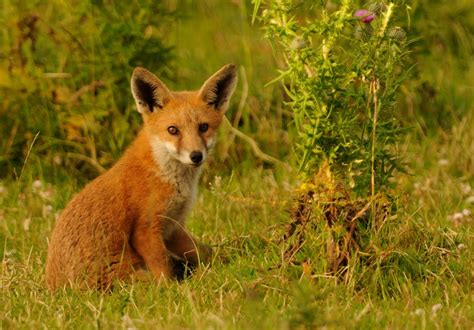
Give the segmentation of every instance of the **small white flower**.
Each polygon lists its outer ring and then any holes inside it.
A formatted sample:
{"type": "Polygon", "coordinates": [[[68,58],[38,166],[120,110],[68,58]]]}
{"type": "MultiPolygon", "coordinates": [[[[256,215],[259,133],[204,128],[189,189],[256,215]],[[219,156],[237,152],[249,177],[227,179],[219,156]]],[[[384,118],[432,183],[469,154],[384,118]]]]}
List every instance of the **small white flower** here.
{"type": "Polygon", "coordinates": [[[471,211],[468,209],[463,209],[462,214],[467,217],[469,217],[471,215],[471,211]]]}
{"type": "Polygon", "coordinates": [[[453,216],[453,220],[457,221],[462,220],[464,216],[463,213],[459,212],[455,213],[453,216]]]}
{"type": "Polygon", "coordinates": [[[43,205],[42,209],[42,213],[43,217],[45,217],[52,213],[53,207],[51,205],[43,205]]]}
{"type": "Polygon", "coordinates": [[[57,156],[54,156],[53,161],[56,165],[61,165],[62,163],[62,159],[59,155],[55,155],[57,156]]]}
{"type": "Polygon", "coordinates": [[[470,193],[472,189],[470,185],[467,183],[461,183],[461,190],[464,195],[466,195],[470,193]]]}
{"type": "Polygon", "coordinates": [[[461,251],[465,249],[466,248],[465,244],[460,243],[457,247],[457,249],[461,251]]]}
{"type": "Polygon", "coordinates": [[[425,313],[424,309],[420,308],[419,308],[415,310],[414,313],[415,315],[420,316],[424,315],[425,313]]]}
{"type": "Polygon", "coordinates": [[[448,160],[444,159],[440,159],[438,162],[439,165],[441,166],[445,166],[449,165],[449,164],[448,160]]]}
{"type": "Polygon", "coordinates": [[[472,196],[471,196],[466,199],[466,203],[470,204],[474,204],[474,195],[472,196]]]}
{"type": "Polygon", "coordinates": [[[40,180],[36,180],[32,183],[32,187],[35,189],[38,189],[42,187],[42,182],[40,180]]]}
{"type": "Polygon", "coordinates": [[[122,318],[122,322],[124,327],[128,330],[136,330],[136,328],[134,324],[132,319],[127,315],[124,315],[122,318]]]}
{"type": "Polygon", "coordinates": [[[31,218],[26,218],[25,220],[24,218],[23,224],[23,228],[25,231],[29,231],[30,226],[31,222],[31,218]]]}
{"type": "Polygon", "coordinates": [[[432,314],[436,315],[435,314],[441,309],[442,309],[442,304],[439,303],[432,306],[432,314]]]}

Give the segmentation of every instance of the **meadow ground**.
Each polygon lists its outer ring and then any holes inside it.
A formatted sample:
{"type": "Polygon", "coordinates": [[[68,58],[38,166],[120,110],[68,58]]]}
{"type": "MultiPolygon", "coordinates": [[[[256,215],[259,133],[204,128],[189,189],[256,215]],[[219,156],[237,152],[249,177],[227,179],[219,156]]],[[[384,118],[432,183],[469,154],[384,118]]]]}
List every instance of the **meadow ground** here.
{"type": "Polygon", "coordinates": [[[189,227],[204,241],[212,244],[219,254],[227,256],[228,262],[223,264],[216,260],[211,266],[198,269],[194,275],[180,283],[170,282],[160,286],[140,283],[120,285],[111,294],[65,291],[51,295],[44,286],[44,266],[48,237],[57,214],[78,188],[73,181],[51,183],[25,178],[17,182],[2,182],[0,200],[2,205],[1,226],[3,257],[1,277],[1,302],[2,328],[72,327],[77,328],[183,328],[291,328],[301,326],[326,326],[330,328],[381,328],[471,328],[474,320],[472,284],[474,274],[472,268],[473,252],[472,216],[465,215],[456,221],[449,220],[447,216],[472,209],[473,192],[470,188],[469,174],[462,169],[473,152],[473,133],[467,122],[455,128],[444,137],[427,139],[421,144],[415,144],[408,140],[403,146],[413,167],[413,175],[400,178],[400,211],[396,219],[397,225],[413,231],[411,239],[422,243],[413,251],[400,251],[412,254],[415,258],[437,264],[437,272],[399,288],[393,296],[383,296],[376,285],[352,291],[321,274],[308,276],[297,266],[274,267],[282,264],[282,247],[275,244],[288,217],[286,210],[290,202],[292,182],[287,182],[283,169],[277,176],[272,170],[237,168],[221,176],[204,175],[199,197],[189,222],[189,227]]]}
{"type": "MultiPolygon", "coordinates": [[[[436,67],[436,53],[421,65],[423,79],[434,82],[440,93],[431,105],[441,107],[449,113],[449,119],[438,125],[431,123],[433,115],[417,113],[418,94],[405,90],[402,104],[409,109],[403,119],[413,128],[397,146],[410,172],[396,175],[396,214],[390,220],[392,246],[376,255],[381,260],[373,270],[385,276],[366,276],[364,281],[343,285],[327,274],[308,272],[304,265],[287,265],[282,258],[285,246],[277,243],[283,234],[298,183],[293,172],[285,165],[262,162],[245,140],[233,136],[227,127],[223,128],[213,161],[204,169],[197,201],[188,223],[190,230],[228,260],[224,264],[218,256],[211,265],[198,268],[193,275],[180,282],[170,281],[159,286],[147,283],[119,283],[110,294],[65,290],[52,294],[45,288],[44,269],[48,239],[56,218],[67,202],[84,184],[84,179],[61,169],[59,158],[54,172],[44,165],[33,144],[22,168],[0,180],[0,252],[2,256],[0,279],[0,328],[138,328],[197,328],[279,329],[296,328],[448,328],[469,329],[474,327],[474,270],[472,266],[474,246],[474,115],[472,107],[472,65],[457,71],[455,65],[430,73],[430,68],[436,67]]],[[[175,45],[177,68],[172,85],[178,89],[201,81],[224,62],[239,61],[241,80],[233,102],[232,120],[241,107],[243,125],[238,128],[255,139],[264,151],[290,164],[294,164],[289,147],[292,138],[281,118],[287,116],[277,86],[262,87],[275,76],[274,66],[280,65],[249,21],[251,9],[238,1],[217,6],[193,5],[194,14],[173,23],[168,41],[175,45]],[[204,16],[214,23],[198,24],[204,16]]],[[[452,65],[457,54],[440,54],[452,65]]]]}

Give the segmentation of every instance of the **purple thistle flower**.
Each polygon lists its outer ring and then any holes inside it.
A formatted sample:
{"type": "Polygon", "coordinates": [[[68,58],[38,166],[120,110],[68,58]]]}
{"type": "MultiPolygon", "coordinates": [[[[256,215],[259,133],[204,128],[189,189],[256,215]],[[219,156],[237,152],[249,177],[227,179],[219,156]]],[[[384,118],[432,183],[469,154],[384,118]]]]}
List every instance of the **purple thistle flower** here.
{"type": "Polygon", "coordinates": [[[363,9],[359,9],[361,10],[357,10],[354,14],[354,17],[360,18],[360,21],[364,23],[369,23],[376,17],[375,13],[372,12],[368,10],[363,9]]]}

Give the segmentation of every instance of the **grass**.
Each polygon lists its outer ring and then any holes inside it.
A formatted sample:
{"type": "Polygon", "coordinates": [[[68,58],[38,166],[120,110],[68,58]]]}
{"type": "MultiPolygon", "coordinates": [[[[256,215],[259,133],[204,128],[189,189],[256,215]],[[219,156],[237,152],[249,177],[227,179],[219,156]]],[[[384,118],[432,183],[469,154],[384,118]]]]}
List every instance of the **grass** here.
{"type": "MultiPolygon", "coordinates": [[[[379,250],[380,262],[373,268],[360,267],[362,274],[349,285],[343,285],[327,274],[315,272],[316,264],[324,261],[324,251],[311,251],[314,265],[287,265],[281,261],[285,246],[277,243],[288,220],[294,190],[299,184],[286,166],[269,164],[256,157],[247,143],[235,137],[224,127],[213,159],[203,172],[198,199],[188,222],[189,229],[229,260],[224,264],[216,258],[210,267],[201,267],[190,277],[181,282],[170,281],[160,286],[142,283],[119,283],[112,293],[61,291],[51,295],[44,285],[44,268],[48,239],[56,217],[74,193],[80,190],[84,183],[83,178],[59,164],[46,162],[34,144],[22,171],[4,176],[0,182],[0,251],[2,258],[0,278],[0,328],[168,328],[236,328],[240,329],[333,328],[472,328],[474,324],[474,270],[472,266],[474,246],[473,216],[451,217],[465,210],[474,211],[474,123],[471,63],[465,71],[454,68],[456,54],[449,52],[445,57],[452,70],[450,74],[434,60],[422,62],[421,73],[410,82],[400,101],[406,121],[415,127],[397,147],[409,166],[411,173],[397,175],[397,214],[391,221],[385,238],[392,251],[379,250]],[[433,100],[416,88],[426,79],[439,93],[433,100]],[[447,109],[448,120],[440,126],[428,110],[447,109]]],[[[294,165],[289,145],[293,132],[287,130],[289,118],[281,104],[281,92],[278,86],[263,87],[275,74],[275,69],[280,63],[249,22],[250,8],[243,2],[191,2],[185,14],[190,17],[177,20],[170,27],[169,42],[175,45],[177,70],[170,85],[177,88],[197,87],[204,78],[227,61],[241,64],[241,78],[228,118],[240,124],[234,125],[256,140],[265,152],[294,165]],[[244,70],[247,78],[241,79],[244,70]]],[[[167,5],[172,7],[181,4],[170,1],[167,5]]],[[[416,53],[420,62],[426,54],[416,53]]],[[[441,52],[428,55],[439,59],[441,52]]]]}
{"type": "MultiPolygon", "coordinates": [[[[411,281],[397,280],[402,285],[386,297],[381,294],[380,285],[369,284],[362,289],[349,288],[322,274],[309,275],[299,266],[274,267],[281,264],[282,246],[276,244],[288,216],[285,211],[289,205],[292,183],[277,179],[271,170],[256,169],[252,172],[236,167],[229,176],[221,177],[206,173],[207,180],[202,182],[199,198],[189,221],[189,227],[204,241],[212,244],[220,254],[228,257],[228,263],[223,264],[216,260],[211,267],[200,267],[192,277],[179,283],[171,281],[161,286],[139,283],[122,283],[111,293],[61,291],[53,295],[46,290],[43,277],[48,237],[57,214],[77,188],[73,182],[63,181],[61,185],[52,185],[26,177],[20,182],[3,182],[1,225],[2,250],[1,299],[2,328],[72,327],[77,328],[282,328],[326,326],[330,328],[374,327],[419,328],[470,328],[474,319],[472,296],[472,265],[474,245],[471,222],[464,221],[458,226],[446,219],[448,215],[473,206],[465,201],[473,192],[467,193],[467,185],[473,183],[458,175],[466,163],[457,162],[467,150],[453,139],[442,141],[436,139],[417,145],[408,140],[404,146],[414,167],[414,175],[400,177],[400,208],[396,225],[409,231],[411,240],[396,247],[421,263],[413,266],[427,268],[423,277],[411,281]],[[433,151],[433,145],[442,150],[450,150],[452,157],[445,157],[442,151],[433,151]],[[422,161],[427,158],[433,159],[430,164],[422,161]],[[443,307],[435,312],[438,303],[443,307]]],[[[457,132],[460,141],[472,143],[472,133],[465,124],[465,129],[457,132]]]]}

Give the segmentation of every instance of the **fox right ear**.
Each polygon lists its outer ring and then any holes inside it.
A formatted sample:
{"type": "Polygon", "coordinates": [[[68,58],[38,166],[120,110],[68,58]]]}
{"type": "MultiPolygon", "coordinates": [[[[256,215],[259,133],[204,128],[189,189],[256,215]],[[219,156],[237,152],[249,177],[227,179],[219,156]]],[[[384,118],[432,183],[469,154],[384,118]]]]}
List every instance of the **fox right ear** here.
{"type": "Polygon", "coordinates": [[[131,89],[137,106],[137,110],[142,114],[153,112],[155,108],[163,108],[166,103],[170,100],[171,96],[170,92],[163,82],[162,82],[153,74],[144,68],[138,67],[134,69],[131,80],[131,89]]]}

